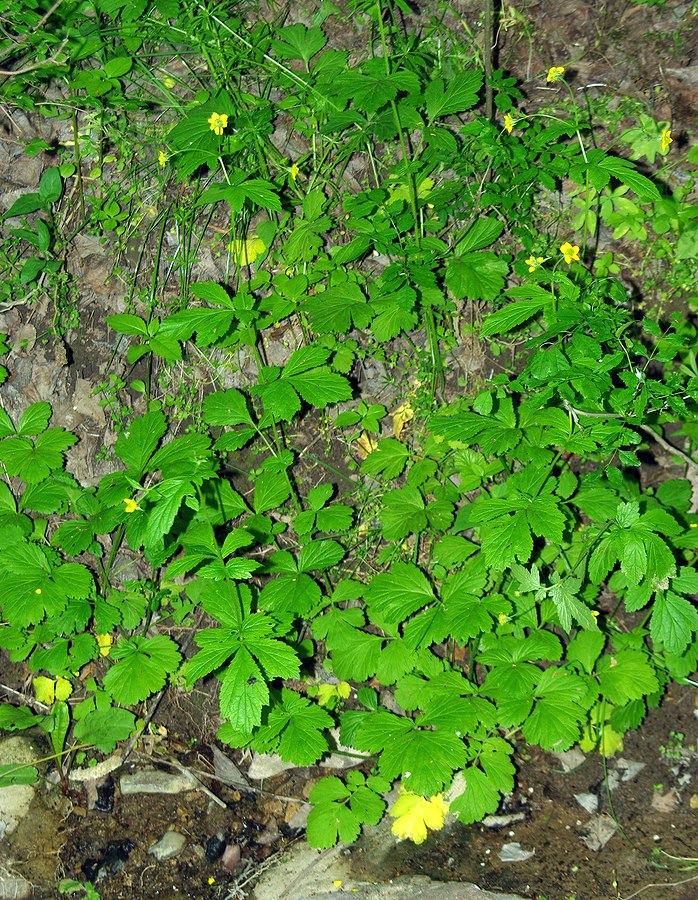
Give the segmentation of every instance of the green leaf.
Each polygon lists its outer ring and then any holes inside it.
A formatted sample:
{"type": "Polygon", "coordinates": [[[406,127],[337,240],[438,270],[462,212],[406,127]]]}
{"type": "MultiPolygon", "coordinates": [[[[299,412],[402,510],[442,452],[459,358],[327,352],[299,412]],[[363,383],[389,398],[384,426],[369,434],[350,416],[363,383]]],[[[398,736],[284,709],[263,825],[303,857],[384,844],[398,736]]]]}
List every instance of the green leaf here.
{"type": "Polygon", "coordinates": [[[559,751],[567,749],[579,740],[580,723],[586,719],[586,712],[582,705],[586,690],[585,682],[579,677],[562,668],[549,668],[542,673],[534,692],[536,700],[533,711],[523,725],[522,732],[527,741],[540,745],[543,749],[559,751]]]}
{"type": "Polygon", "coordinates": [[[37,783],[40,774],[35,766],[17,763],[0,764],[0,789],[8,787],[12,785],[25,785],[37,783]]]}
{"type": "Polygon", "coordinates": [[[118,314],[106,318],[107,324],[117,333],[129,335],[138,335],[146,338],[150,336],[147,323],[140,317],[132,314],[118,314]]]}
{"type": "Polygon", "coordinates": [[[376,575],[366,590],[366,599],[372,615],[376,615],[388,622],[401,622],[428,604],[436,602],[436,597],[429,582],[420,569],[410,563],[393,563],[389,573],[383,573],[376,575]]]}
{"type": "Polygon", "coordinates": [[[437,118],[462,112],[470,109],[478,103],[478,94],[482,86],[483,77],[481,71],[478,70],[457,75],[449,81],[445,87],[442,79],[437,78],[430,82],[424,93],[427,112],[430,122],[437,118]]]}
{"type": "Polygon", "coordinates": [[[168,636],[160,635],[148,638],[135,635],[129,639],[121,639],[111,652],[112,658],[119,661],[109,669],[103,680],[104,687],[118,703],[125,705],[134,705],[160,690],[165,684],[168,675],[178,667],[180,660],[180,655],[176,645],[168,636]]]}
{"type": "Polygon", "coordinates": [[[163,413],[159,411],[153,411],[132,421],[128,432],[121,434],[117,440],[114,449],[116,454],[129,469],[133,470],[137,478],[146,471],[148,461],[156,449],[167,429],[167,422],[163,413]]]}
{"type": "Polygon", "coordinates": [[[373,312],[359,286],[351,281],[328,288],[324,293],[308,298],[305,302],[305,309],[310,319],[314,331],[320,334],[341,334],[348,333],[352,327],[366,328],[373,317],[373,312]]]}
{"type": "Polygon", "coordinates": [[[268,471],[262,471],[255,480],[255,484],[253,504],[256,513],[263,513],[273,509],[277,509],[291,496],[291,487],[287,476],[268,471]]]}
{"type": "Polygon", "coordinates": [[[111,753],[119,741],[126,740],[132,734],[135,724],[135,716],[126,709],[109,707],[95,709],[75,723],[74,736],[78,741],[95,747],[101,752],[107,754],[111,753]]]}
{"type": "Polygon", "coordinates": [[[569,632],[572,627],[572,620],[577,621],[582,627],[591,631],[598,631],[597,623],[588,606],[577,597],[577,593],[581,585],[581,580],[569,577],[551,586],[548,593],[554,605],[562,628],[569,632]]]}
{"type": "Polygon", "coordinates": [[[231,426],[243,424],[253,425],[253,420],[248,409],[246,397],[240,391],[233,389],[217,391],[207,395],[204,401],[203,410],[203,417],[208,424],[216,426],[231,426]]]}
{"type": "Polygon", "coordinates": [[[303,545],[298,558],[298,568],[300,572],[307,572],[327,569],[339,563],[346,553],[344,549],[337,541],[327,540],[316,540],[303,545]]]}
{"type": "Polygon", "coordinates": [[[596,669],[602,694],[612,703],[622,705],[629,701],[640,699],[657,691],[659,686],[654,669],[642,652],[626,648],[615,654],[606,654],[598,661],[596,669]]]}
{"type": "MultiPolygon", "coordinates": [[[[668,652],[678,654],[682,653],[691,641],[694,632],[698,631],[698,612],[693,604],[685,598],[679,596],[671,591],[657,592],[650,624],[650,633],[654,641],[660,642],[668,652]]],[[[673,579],[674,586],[678,579],[673,579]]]]}
{"type": "Polygon", "coordinates": [[[505,333],[517,327],[542,311],[552,303],[552,295],[544,300],[523,300],[512,303],[489,315],[484,321],[481,328],[481,334],[486,337],[505,333]]]}
{"type": "Polygon", "coordinates": [[[283,575],[267,582],[259,596],[259,605],[260,609],[276,612],[290,612],[297,616],[304,617],[320,602],[322,595],[320,588],[308,575],[302,574],[283,575]]]}
{"type": "Polygon", "coordinates": [[[383,507],[380,514],[380,520],[383,527],[383,533],[386,540],[400,540],[412,533],[418,533],[424,531],[428,525],[428,520],[423,498],[419,490],[409,485],[403,488],[387,492],[383,498],[383,507]]]}
{"type": "Polygon", "coordinates": [[[236,731],[249,733],[261,723],[263,707],[269,703],[269,691],[261,671],[251,655],[245,648],[241,647],[224,671],[220,695],[220,707],[221,715],[229,719],[232,726],[236,731]]]}
{"type": "Polygon", "coordinates": [[[375,450],[368,454],[361,467],[362,474],[371,475],[383,474],[386,480],[392,480],[402,473],[409,459],[409,450],[406,445],[392,438],[388,438],[379,442],[375,450]]]}
{"type": "Polygon", "coordinates": [[[17,435],[30,436],[36,436],[47,429],[52,414],[51,407],[48,402],[38,402],[30,405],[21,417],[17,430],[17,435]]]}
{"type": "Polygon", "coordinates": [[[329,714],[315,703],[291,690],[282,689],[282,703],[273,707],[269,716],[269,728],[280,730],[279,753],[283,759],[301,766],[314,765],[329,748],[324,732],[334,726],[334,721],[329,714]]]}
{"type": "Polygon", "coordinates": [[[328,41],[321,28],[309,28],[302,24],[298,23],[278,29],[278,39],[273,42],[273,49],[282,59],[300,59],[307,65],[312,57],[322,49],[328,41]]]}
{"type": "Polygon", "coordinates": [[[464,236],[459,242],[457,246],[457,253],[465,253],[471,251],[481,250],[495,242],[504,229],[504,223],[498,218],[486,216],[479,216],[468,229],[464,236]]]}
{"type": "Polygon", "coordinates": [[[503,291],[509,267],[505,261],[500,259],[491,251],[468,252],[449,259],[446,271],[446,283],[449,289],[457,299],[481,300],[492,301],[503,291]]]}
{"type": "Polygon", "coordinates": [[[465,791],[451,802],[450,811],[458,816],[459,821],[468,824],[480,821],[486,816],[497,811],[501,798],[500,791],[496,788],[491,779],[481,769],[471,764],[462,772],[465,779],[465,791]]]}
{"type": "Polygon", "coordinates": [[[639,173],[636,167],[627,160],[611,156],[607,156],[598,163],[599,168],[608,172],[633,190],[643,202],[658,202],[661,198],[659,191],[652,181],[639,173]]]}

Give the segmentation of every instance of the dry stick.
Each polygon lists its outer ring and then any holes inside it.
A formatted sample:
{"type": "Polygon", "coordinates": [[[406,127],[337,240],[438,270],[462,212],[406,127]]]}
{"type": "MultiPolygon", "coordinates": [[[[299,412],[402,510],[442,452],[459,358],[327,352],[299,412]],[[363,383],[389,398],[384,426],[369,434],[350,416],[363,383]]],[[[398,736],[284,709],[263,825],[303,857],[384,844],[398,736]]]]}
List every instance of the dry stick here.
{"type": "Polygon", "coordinates": [[[50,707],[42,703],[27,696],[27,695],[15,690],[4,684],[0,684],[0,690],[2,690],[8,694],[18,698],[26,704],[45,713],[50,713],[50,707]]]}
{"type": "Polygon", "coordinates": [[[174,767],[192,781],[193,785],[221,807],[224,809],[228,808],[226,802],[221,799],[212,791],[202,783],[193,770],[179,763],[174,757],[171,756],[166,759],[160,760],[174,767]]]}
{"type": "Polygon", "coordinates": [[[648,884],[624,898],[620,900],[631,900],[650,888],[659,887],[678,887],[696,880],[698,879],[698,875],[681,881],[670,883],[654,883],[648,884]]]}

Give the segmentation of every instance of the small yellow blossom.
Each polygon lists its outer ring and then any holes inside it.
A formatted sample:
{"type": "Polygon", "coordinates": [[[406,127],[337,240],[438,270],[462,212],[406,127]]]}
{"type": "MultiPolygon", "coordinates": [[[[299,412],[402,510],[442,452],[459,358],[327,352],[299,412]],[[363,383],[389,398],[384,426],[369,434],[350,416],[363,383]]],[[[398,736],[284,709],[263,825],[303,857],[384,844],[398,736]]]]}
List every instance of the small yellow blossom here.
{"type": "Polygon", "coordinates": [[[222,135],[228,124],[228,115],[216,113],[214,111],[207,121],[208,121],[210,128],[218,137],[222,135]]]}
{"type": "Polygon", "coordinates": [[[596,619],[598,618],[600,614],[599,611],[595,610],[592,610],[592,616],[596,619]]]}
{"type": "Polygon", "coordinates": [[[158,156],[158,162],[159,166],[165,168],[167,161],[167,157],[164,151],[160,149],[158,156]]]}
{"type": "Polygon", "coordinates": [[[290,175],[295,184],[298,175],[300,171],[300,167],[294,162],[290,169],[290,175]]]}
{"type": "Polygon", "coordinates": [[[41,595],[42,593],[42,589],[40,588],[36,588],[35,590],[35,594],[37,595],[41,595]]]}
{"type": "Polygon", "coordinates": [[[529,273],[533,273],[544,261],[544,257],[535,257],[531,256],[524,261],[528,266],[529,273]]]}
{"type": "Polygon", "coordinates": [[[211,885],[215,884],[216,879],[212,876],[211,875],[208,879],[208,884],[211,885]]]}
{"type": "Polygon", "coordinates": [[[337,879],[332,882],[332,886],[336,888],[340,888],[341,887],[343,882],[342,881],[337,879]]]}
{"type": "Polygon", "coordinates": [[[512,117],[509,113],[506,113],[504,117],[504,127],[508,134],[512,133],[514,123],[512,117]]]}
{"type": "Polygon", "coordinates": [[[552,66],[548,71],[546,79],[548,83],[560,81],[565,71],[565,67],[561,66],[552,66]]]}
{"type": "Polygon", "coordinates": [[[579,252],[579,247],[576,245],[572,245],[567,241],[560,246],[560,251],[563,255],[564,259],[567,264],[570,264],[574,261],[580,261],[579,252]]]}
{"type": "Polygon", "coordinates": [[[661,152],[664,153],[668,150],[669,146],[673,141],[670,129],[664,129],[661,134],[661,152]]]}
{"type": "Polygon", "coordinates": [[[163,78],[163,85],[170,91],[175,85],[175,79],[169,75],[165,75],[163,78]]]}
{"type": "Polygon", "coordinates": [[[125,505],[125,512],[129,514],[134,512],[140,509],[136,501],[130,498],[123,498],[123,502],[125,505]]]}
{"type": "Polygon", "coordinates": [[[698,523],[690,523],[689,528],[695,529],[693,528],[698,528],[698,523]]]}
{"type": "Polygon", "coordinates": [[[505,613],[501,612],[498,616],[498,621],[500,625],[504,625],[508,621],[508,617],[505,613]]]}

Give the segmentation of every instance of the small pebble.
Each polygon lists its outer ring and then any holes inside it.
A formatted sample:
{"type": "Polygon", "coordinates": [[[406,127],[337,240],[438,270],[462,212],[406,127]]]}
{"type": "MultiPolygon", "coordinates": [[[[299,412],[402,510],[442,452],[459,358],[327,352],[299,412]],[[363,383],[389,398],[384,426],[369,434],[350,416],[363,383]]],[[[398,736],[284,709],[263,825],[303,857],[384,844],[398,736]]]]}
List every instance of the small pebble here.
{"type": "Polygon", "coordinates": [[[162,838],[148,849],[148,854],[153,856],[159,861],[165,861],[175,857],[183,850],[186,844],[186,839],[184,835],[175,831],[167,831],[162,838]]]}
{"type": "Polygon", "coordinates": [[[239,845],[235,844],[228,844],[225,849],[222,855],[221,860],[224,869],[228,871],[232,871],[240,861],[241,857],[241,851],[239,845]]]}

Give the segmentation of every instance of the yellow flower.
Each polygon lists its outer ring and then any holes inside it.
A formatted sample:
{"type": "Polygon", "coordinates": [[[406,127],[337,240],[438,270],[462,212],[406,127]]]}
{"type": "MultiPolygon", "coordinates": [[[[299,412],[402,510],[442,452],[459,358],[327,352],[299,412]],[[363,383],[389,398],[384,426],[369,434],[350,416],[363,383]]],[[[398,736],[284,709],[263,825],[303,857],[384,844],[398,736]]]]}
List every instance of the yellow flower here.
{"type": "Polygon", "coordinates": [[[217,136],[221,136],[228,124],[228,115],[226,114],[212,113],[208,120],[210,128],[217,136]]]}
{"type": "Polygon", "coordinates": [[[158,156],[158,163],[160,167],[165,167],[167,162],[167,157],[164,151],[160,149],[158,156]]]}
{"type": "Polygon", "coordinates": [[[544,257],[535,257],[531,256],[524,261],[528,266],[529,273],[533,273],[544,261],[544,257]]]}
{"type": "Polygon", "coordinates": [[[216,879],[212,876],[210,876],[207,883],[210,885],[216,884],[215,883],[216,879]]]}
{"type": "Polygon", "coordinates": [[[512,117],[509,113],[506,113],[504,117],[504,127],[508,134],[512,133],[514,123],[512,117]]]}
{"type": "Polygon", "coordinates": [[[122,498],[125,505],[125,512],[129,514],[134,512],[140,509],[136,501],[130,498],[122,498]]]}
{"type": "Polygon", "coordinates": [[[506,614],[502,612],[498,616],[498,621],[500,625],[505,625],[508,619],[508,618],[506,614]]]}
{"type": "Polygon", "coordinates": [[[698,528],[698,523],[690,523],[689,526],[689,528],[695,529],[693,528],[698,528]]]}
{"type": "Polygon", "coordinates": [[[599,611],[595,610],[592,610],[592,616],[596,619],[598,618],[600,614],[599,611]]]}
{"type": "Polygon", "coordinates": [[[664,153],[668,150],[669,146],[673,141],[670,129],[664,129],[661,134],[661,152],[664,153]]]}
{"type": "Polygon", "coordinates": [[[579,247],[576,245],[572,245],[568,242],[566,242],[561,245],[560,250],[564,257],[565,263],[570,264],[574,261],[580,261],[579,252],[579,247]]]}
{"type": "Polygon", "coordinates": [[[429,830],[440,830],[444,824],[444,819],[449,807],[440,794],[427,799],[412,792],[407,791],[398,798],[389,813],[395,820],[391,829],[392,833],[401,840],[407,839],[412,840],[416,845],[425,842],[429,830]]]}
{"type": "Polygon", "coordinates": [[[290,169],[290,175],[295,184],[298,175],[300,171],[300,167],[294,162],[290,169]]]}
{"type": "Polygon", "coordinates": [[[169,75],[165,75],[163,78],[163,85],[168,89],[172,89],[175,85],[175,79],[169,75]]]}
{"type": "Polygon", "coordinates": [[[561,66],[552,66],[548,71],[546,79],[548,83],[560,81],[565,71],[565,67],[561,66]]]}
{"type": "Polygon", "coordinates": [[[35,590],[35,594],[37,595],[41,595],[42,593],[42,589],[40,588],[36,588],[35,590]]]}

